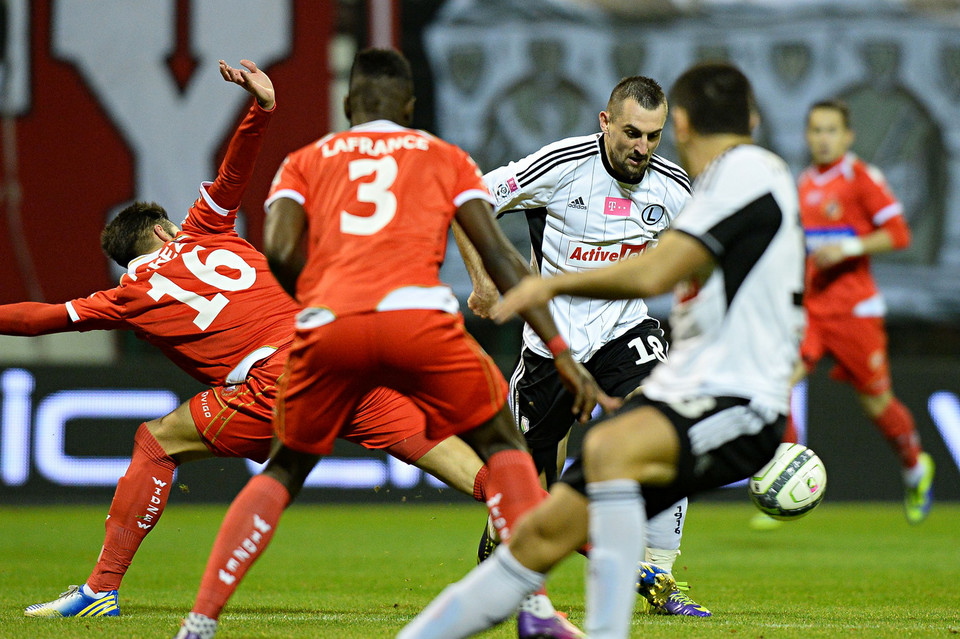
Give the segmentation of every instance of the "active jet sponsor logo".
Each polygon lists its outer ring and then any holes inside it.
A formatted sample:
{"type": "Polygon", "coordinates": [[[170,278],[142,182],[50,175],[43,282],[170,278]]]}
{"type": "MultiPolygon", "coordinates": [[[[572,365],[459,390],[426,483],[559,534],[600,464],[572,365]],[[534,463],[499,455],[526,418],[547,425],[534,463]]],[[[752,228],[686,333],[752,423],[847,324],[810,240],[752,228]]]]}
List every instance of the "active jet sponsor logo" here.
{"type": "Polygon", "coordinates": [[[604,214],[608,215],[621,216],[625,217],[630,215],[631,200],[627,198],[605,197],[604,214]]]}
{"type": "Polygon", "coordinates": [[[598,267],[622,260],[642,253],[647,245],[647,241],[641,244],[630,244],[626,243],[598,246],[580,242],[572,242],[569,247],[566,258],[566,265],[581,267],[598,267]]]}
{"type": "Polygon", "coordinates": [[[582,197],[577,197],[576,199],[572,200],[568,203],[568,207],[573,209],[586,210],[587,208],[582,197]]]}

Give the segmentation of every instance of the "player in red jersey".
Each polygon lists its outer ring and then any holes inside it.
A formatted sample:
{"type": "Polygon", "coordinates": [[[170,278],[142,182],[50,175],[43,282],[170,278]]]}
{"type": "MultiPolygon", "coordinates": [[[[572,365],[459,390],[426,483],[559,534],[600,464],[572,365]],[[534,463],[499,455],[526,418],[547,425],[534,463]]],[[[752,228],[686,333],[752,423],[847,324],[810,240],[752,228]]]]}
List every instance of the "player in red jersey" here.
{"type": "MultiPolygon", "coordinates": [[[[268,458],[273,432],[270,424],[277,388],[293,336],[293,319],[300,309],[275,282],[264,256],[235,232],[236,211],[251,175],[274,104],[274,91],[269,78],[252,63],[244,60],[245,72],[220,62],[221,75],[257,97],[231,141],[215,181],[201,184],[200,195],[178,229],[159,205],[138,202],[125,209],[104,230],[100,239],[106,254],[128,269],[117,287],[63,304],[20,303],[0,307],[0,334],[33,335],[64,331],[126,328],[159,347],[168,357],[195,378],[211,387],[169,414],[139,426],[130,467],[119,481],[105,526],[107,534],[95,568],[83,586],[73,587],[56,600],[28,607],[24,614],[35,617],[118,616],[118,588],[143,538],[155,527],[167,502],[175,468],[183,462],[215,456],[244,457],[262,462],[268,458]]],[[[371,449],[383,449],[407,463],[413,463],[482,501],[485,472],[477,455],[457,437],[437,443],[426,439],[423,413],[395,391],[379,388],[366,395],[351,425],[339,435],[371,449]]]]}
{"type": "MultiPolygon", "coordinates": [[[[176,637],[204,639],[214,636],[219,614],[245,574],[269,543],[282,514],[319,458],[331,452],[333,439],[349,421],[361,396],[375,386],[386,386],[407,395],[427,415],[427,436],[437,439],[458,433],[487,463],[487,506],[503,540],[509,540],[511,526],[544,495],[532,460],[506,406],[506,382],[492,360],[465,331],[455,296],[437,277],[450,225],[454,217],[477,249],[499,290],[507,290],[530,271],[493,221],[490,196],[473,161],[462,150],[431,135],[409,128],[414,102],[410,63],[397,51],[372,49],[359,52],[354,61],[345,109],[352,126],[348,131],[326,137],[289,155],[277,173],[269,198],[264,249],[280,284],[303,304],[274,422],[281,443],[262,474],[252,478],[230,507],[210,556],[195,604],[176,637]]],[[[599,397],[609,408],[614,403],[599,392],[593,379],[572,357],[543,304],[524,317],[553,350],[562,379],[576,397],[575,412],[586,420],[599,397]]]]}
{"type": "Polygon", "coordinates": [[[863,409],[897,454],[902,467],[905,490],[905,515],[913,525],[926,519],[932,503],[933,461],[922,449],[912,415],[892,390],[883,317],[886,307],[870,272],[870,255],[907,248],[911,236],[900,205],[879,170],[849,152],[854,139],[847,105],[833,100],[815,103],[808,112],[806,138],[813,164],[801,174],[798,184],[802,218],[807,244],[807,260],[805,305],[809,323],[801,349],[802,360],[795,374],[795,383],[811,371],[825,354],[830,354],[836,362],[831,376],[854,386],[863,409]]]}

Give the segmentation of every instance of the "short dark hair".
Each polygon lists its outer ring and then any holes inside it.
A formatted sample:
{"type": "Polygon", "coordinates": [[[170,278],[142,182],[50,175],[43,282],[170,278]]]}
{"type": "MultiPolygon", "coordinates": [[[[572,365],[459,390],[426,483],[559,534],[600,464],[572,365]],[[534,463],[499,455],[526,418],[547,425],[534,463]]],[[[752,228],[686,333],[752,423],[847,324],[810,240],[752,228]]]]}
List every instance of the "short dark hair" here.
{"type": "Polygon", "coordinates": [[[367,113],[383,113],[401,108],[411,100],[414,94],[412,72],[409,62],[401,53],[393,49],[384,49],[368,48],[357,53],[351,68],[348,97],[352,110],[367,113]]]}
{"type": "Polygon", "coordinates": [[[851,130],[851,119],[849,106],[843,101],[839,99],[825,99],[815,103],[808,109],[807,116],[807,122],[809,123],[810,116],[815,109],[829,109],[838,112],[841,116],[844,127],[851,130]]]}
{"type": "Polygon", "coordinates": [[[639,75],[623,78],[612,90],[607,106],[607,111],[612,115],[617,114],[622,103],[628,99],[633,99],[643,108],[649,110],[655,110],[662,104],[666,103],[666,96],[661,86],[654,80],[648,77],[639,75]]]}
{"type": "Polygon", "coordinates": [[[122,267],[126,267],[135,258],[148,252],[151,242],[153,225],[160,224],[174,235],[175,227],[169,219],[165,210],[156,202],[142,202],[138,201],[126,207],[111,221],[104,227],[100,237],[101,247],[104,253],[122,267]]]}
{"type": "Polygon", "coordinates": [[[688,115],[691,127],[700,134],[725,134],[750,135],[750,117],[755,108],[754,96],[749,81],[741,71],[729,63],[714,62],[699,64],[687,70],[675,82],[670,92],[671,101],[674,107],[684,109],[688,115]]]}

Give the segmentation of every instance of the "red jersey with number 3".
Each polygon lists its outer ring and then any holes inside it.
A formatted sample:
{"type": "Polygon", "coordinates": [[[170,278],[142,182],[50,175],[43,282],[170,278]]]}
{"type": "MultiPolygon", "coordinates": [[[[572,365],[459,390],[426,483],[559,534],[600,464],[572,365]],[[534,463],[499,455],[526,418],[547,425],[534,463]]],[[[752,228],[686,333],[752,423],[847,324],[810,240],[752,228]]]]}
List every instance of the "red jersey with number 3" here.
{"type": "Polygon", "coordinates": [[[215,181],[202,183],[199,198],[194,202],[176,238],[154,253],[133,259],[117,287],[66,303],[73,330],[128,328],[157,347],[183,370],[206,385],[223,385],[228,375],[246,356],[260,347],[279,347],[292,341],[294,316],[300,309],[273,278],[264,256],[235,231],[236,211],[252,170],[269,114],[254,105],[236,133],[215,181]]]}
{"type": "Polygon", "coordinates": [[[891,192],[881,171],[849,153],[828,168],[809,167],[801,175],[798,184],[801,218],[805,231],[808,257],[805,298],[805,306],[812,315],[841,315],[878,316],[883,314],[883,303],[871,274],[869,257],[864,256],[848,259],[826,270],[817,270],[808,256],[820,246],[871,233],[891,218],[902,214],[902,206],[891,192]]]}
{"type": "MultiPolygon", "coordinates": [[[[267,203],[286,196],[302,205],[308,216],[309,238],[307,262],[298,280],[298,298],[303,306],[328,308],[337,316],[376,310],[390,293],[409,287],[426,288],[440,286],[439,271],[445,252],[449,225],[458,207],[466,201],[479,198],[492,203],[492,199],[474,162],[463,150],[432,135],[380,119],[323,138],[288,155],[273,181],[267,203]]],[[[415,292],[390,308],[416,306],[415,292]]]]}

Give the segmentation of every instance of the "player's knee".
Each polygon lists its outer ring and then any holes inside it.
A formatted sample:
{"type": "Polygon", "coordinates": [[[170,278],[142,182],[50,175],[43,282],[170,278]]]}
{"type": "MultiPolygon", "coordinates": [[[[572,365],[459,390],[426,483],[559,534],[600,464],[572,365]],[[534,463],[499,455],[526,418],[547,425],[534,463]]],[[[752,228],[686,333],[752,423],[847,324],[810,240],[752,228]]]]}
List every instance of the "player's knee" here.
{"type": "Polygon", "coordinates": [[[524,517],[515,525],[510,542],[510,549],[515,558],[525,566],[539,572],[546,572],[579,547],[575,540],[571,539],[557,522],[537,516],[532,512],[530,516],[524,517]]]}
{"type": "Polygon", "coordinates": [[[155,440],[167,451],[176,450],[182,439],[176,426],[169,418],[169,415],[163,417],[148,421],[144,425],[155,440]]]}
{"type": "Polygon", "coordinates": [[[583,455],[585,475],[587,482],[602,481],[624,477],[626,471],[625,464],[628,460],[624,458],[623,451],[624,441],[616,436],[612,428],[595,428],[588,432],[583,443],[583,455]]]}

